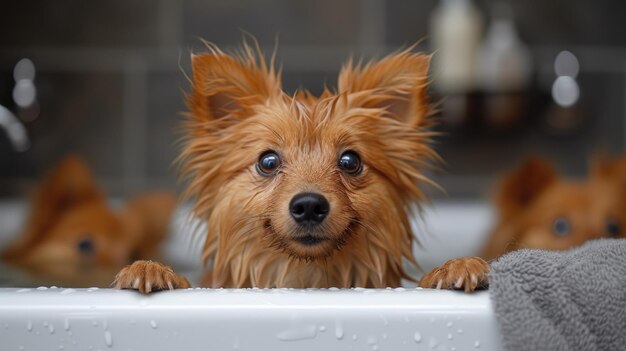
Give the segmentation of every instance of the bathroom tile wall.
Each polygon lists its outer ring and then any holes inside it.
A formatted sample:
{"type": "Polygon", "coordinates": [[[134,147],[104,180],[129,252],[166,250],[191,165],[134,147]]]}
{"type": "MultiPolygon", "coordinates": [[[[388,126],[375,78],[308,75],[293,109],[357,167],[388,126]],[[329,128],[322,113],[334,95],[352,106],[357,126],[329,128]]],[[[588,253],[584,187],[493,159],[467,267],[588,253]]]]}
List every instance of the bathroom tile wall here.
{"type": "MultiPolygon", "coordinates": [[[[0,196],[17,196],[28,190],[38,176],[66,153],[77,153],[85,158],[109,192],[115,195],[124,195],[155,187],[176,187],[175,167],[171,165],[176,155],[176,126],[184,107],[182,97],[187,85],[184,73],[189,71],[189,53],[203,49],[199,36],[225,47],[235,48],[240,42],[244,31],[254,34],[268,53],[279,39],[278,60],[283,66],[284,85],[289,92],[303,86],[320,93],[324,85],[333,86],[340,63],[350,55],[379,56],[427,36],[429,16],[438,1],[350,0],[346,1],[234,0],[229,1],[173,0],[145,1],[128,0],[88,1],[70,0],[61,2],[45,1],[12,1],[4,3],[0,12],[0,104],[21,115],[11,96],[13,86],[12,69],[18,60],[28,56],[37,68],[36,84],[40,113],[36,119],[25,122],[32,144],[30,150],[22,153],[14,152],[0,129],[0,196]]],[[[547,154],[553,157],[565,173],[575,176],[584,175],[587,156],[592,149],[625,152],[625,122],[626,42],[622,17],[626,4],[610,1],[559,0],[555,1],[511,1],[521,36],[532,50],[536,65],[537,87],[547,93],[554,75],[551,67],[555,54],[564,49],[573,51],[581,61],[581,109],[586,117],[583,127],[574,135],[562,136],[546,133],[537,122],[510,137],[502,138],[462,135],[455,131],[443,135],[438,148],[447,161],[446,172],[432,175],[447,189],[450,197],[477,197],[486,194],[496,175],[529,151],[547,154]]],[[[476,1],[487,17],[493,1],[481,0],[476,1]]],[[[427,51],[427,39],[419,47],[427,51]]],[[[538,114],[533,120],[541,120],[544,115],[538,114]]]]}

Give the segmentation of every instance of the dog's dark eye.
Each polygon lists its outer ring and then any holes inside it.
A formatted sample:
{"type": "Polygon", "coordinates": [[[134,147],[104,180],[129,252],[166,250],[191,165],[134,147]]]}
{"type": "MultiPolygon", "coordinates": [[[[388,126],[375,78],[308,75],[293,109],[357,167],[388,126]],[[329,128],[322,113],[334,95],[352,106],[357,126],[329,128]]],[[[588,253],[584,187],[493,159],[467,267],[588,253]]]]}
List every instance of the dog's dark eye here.
{"type": "Polygon", "coordinates": [[[270,176],[274,174],[280,165],[281,163],[280,157],[273,151],[267,151],[261,155],[257,164],[257,170],[260,175],[265,176],[270,176]]]}
{"type": "Polygon", "coordinates": [[[92,240],[88,238],[84,238],[84,239],[79,240],[77,244],[77,249],[83,254],[89,254],[93,253],[94,249],[94,245],[92,240]]]}
{"type": "Polygon", "coordinates": [[[356,152],[352,151],[347,151],[342,153],[339,159],[338,163],[338,167],[345,172],[352,175],[355,175],[360,173],[362,169],[362,164],[361,160],[359,156],[356,152]]]}
{"type": "Polygon", "coordinates": [[[553,230],[554,234],[560,237],[569,235],[570,233],[571,227],[569,222],[566,218],[562,217],[559,217],[554,221],[553,226],[553,230]]]}
{"type": "Polygon", "coordinates": [[[606,232],[608,236],[612,237],[616,237],[620,234],[621,230],[620,226],[619,225],[616,220],[613,219],[609,219],[606,224],[606,232]]]}

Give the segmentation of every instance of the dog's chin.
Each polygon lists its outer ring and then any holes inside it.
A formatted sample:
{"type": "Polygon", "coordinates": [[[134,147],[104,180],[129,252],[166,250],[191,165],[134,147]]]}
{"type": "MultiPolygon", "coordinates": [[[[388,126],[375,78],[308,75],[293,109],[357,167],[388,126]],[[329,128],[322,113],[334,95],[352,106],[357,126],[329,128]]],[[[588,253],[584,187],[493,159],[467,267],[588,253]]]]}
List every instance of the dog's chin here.
{"type": "Polygon", "coordinates": [[[352,222],[341,232],[334,235],[313,230],[305,230],[295,233],[284,240],[283,248],[291,257],[307,260],[323,259],[333,255],[337,251],[343,247],[355,228],[352,222]]]}

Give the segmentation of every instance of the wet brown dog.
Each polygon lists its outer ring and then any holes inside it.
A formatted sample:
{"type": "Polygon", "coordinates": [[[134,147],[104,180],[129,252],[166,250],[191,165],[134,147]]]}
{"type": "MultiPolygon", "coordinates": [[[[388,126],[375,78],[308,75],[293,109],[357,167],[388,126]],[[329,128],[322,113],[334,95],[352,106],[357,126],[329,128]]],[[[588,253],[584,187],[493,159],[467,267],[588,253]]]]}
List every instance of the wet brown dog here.
{"type": "MultiPolygon", "coordinates": [[[[347,65],[340,71],[337,92],[326,90],[318,98],[305,91],[291,96],[281,90],[280,73],[255,50],[246,45],[240,55],[229,55],[209,44],[209,53],[192,56],[193,82],[187,102],[190,110],[185,125],[186,134],[181,157],[183,173],[189,181],[187,195],[195,200],[194,215],[207,221],[208,230],[202,256],[209,267],[201,285],[208,287],[398,287],[403,278],[411,279],[403,267],[403,260],[416,264],[412,251],[413,238],[408,215],[416,202],[425,198],[418,185],[427,181],[422,171],[436,155],[428,145],[432,134],[427,131],[430,110],[426,93],[429,56],[407,50],[388,56],[376,63],[347,65]]],[[[142,292],[188,286],[187,282],[163,265],[145,261],[136,263],[120,271],[115,281],[116,287],[137,289],[142,292]]],[[[470,290],[485,282],[488,265],[479,259],[460,259],[421,280],[423,286],[455,287],[470,290]]]]}

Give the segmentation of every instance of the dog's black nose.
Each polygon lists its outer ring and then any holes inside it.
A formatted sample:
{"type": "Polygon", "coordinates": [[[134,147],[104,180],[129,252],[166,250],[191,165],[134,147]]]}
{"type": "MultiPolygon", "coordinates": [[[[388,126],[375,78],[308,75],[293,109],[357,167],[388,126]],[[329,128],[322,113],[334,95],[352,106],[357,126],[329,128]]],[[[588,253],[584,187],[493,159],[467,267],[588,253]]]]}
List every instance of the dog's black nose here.
{"type": "Polygon", "coordinates": [[[319,194],[313,193],[300,193],[291,200],[289,207],[291,215],[297,223],[303,226],[314,226],[322,223],[329,212],[330,206],[326,198],[319,194]]]}

